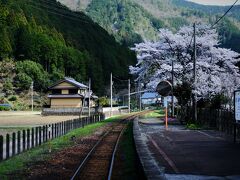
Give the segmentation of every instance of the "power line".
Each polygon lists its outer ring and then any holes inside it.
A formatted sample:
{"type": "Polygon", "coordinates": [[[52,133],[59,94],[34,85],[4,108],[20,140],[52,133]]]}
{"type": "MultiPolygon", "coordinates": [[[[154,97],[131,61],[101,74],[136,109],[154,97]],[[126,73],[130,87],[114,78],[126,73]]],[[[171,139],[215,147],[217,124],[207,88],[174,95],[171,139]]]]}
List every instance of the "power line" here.
{"type": "MultiPolygon", "coordinates": [[[[67,16],[65,16],[65,15],[54,12],[48,10],[44,10],[47,12],[52,14],[61,16],[69,19],[81,22],[83,21],[67,16]]],[[[32,7],[32,8],[42,11],[43,9],[33,6],[32,7]]]]}
{"type": "Polygon", "coordinates": [[[33,8],[37,9],[42,11],[44,7],[46,12],[47,11],[49,13],[57,15],[73,20],[81,22],[88,24],[92,24],[80,18],[80,15],[79,17],[75,16],[70,16],[67,14],[62,14],[60,13],[65,12],[67,11],[62,11],[62,12],[55,8],[53,10],[52,8],[36,3],[38,4],[31,3],[33,4],[31,4],[33,8]]]}
{"type": "Polygon", "coordinates": [[[222,19],[226,16],[229,11],[233,8],[238,1],[239,0],[236,0],[230,8],[217,20],[211,27],[212,28],[222,19]]]}
{"type": "Polygon", "coordinates": [[[113,76],[113,78],[120,81],[124,81],[127,82],[129,80],[124,80],[117,77],[113,76]]]}
{"type": "Polygon", "coordinates": [[[76,20],[78,20],[82,22],[89,23],[86,21],[80,16],[76,15],[78,14],[71,13],[65,9],[65,10],[61,8],[58,8],[61,6],[56,7],[58,6],[52,7],[46,4],[44,5],[45,4],[41,4],[37,2],[32,2],[31,1],[32,5],[40,7],[45,8],[48,10],[49,10],[54,13],[58,13],[58,14],[60,13],[61,15],[68,16],[68,17],[74,19],[72,18],[76,18],[76,20]]]}
{"type": "Polygon", "coordinates": [[[55,10],[57,7],[57,10],[64,10],[61,12],[64,12],[72,16],[79,18],[83,20],[87,20],[88,19],[84,19],[83,16],[79,15],[76,11],[69,10],[67,7],[62,5],[61,3],[57,4],[50,0],[40,0],[40,2],[33,1],[36,3],[44,2],[45,3],[49,5],[54,6],[55,10]]]}

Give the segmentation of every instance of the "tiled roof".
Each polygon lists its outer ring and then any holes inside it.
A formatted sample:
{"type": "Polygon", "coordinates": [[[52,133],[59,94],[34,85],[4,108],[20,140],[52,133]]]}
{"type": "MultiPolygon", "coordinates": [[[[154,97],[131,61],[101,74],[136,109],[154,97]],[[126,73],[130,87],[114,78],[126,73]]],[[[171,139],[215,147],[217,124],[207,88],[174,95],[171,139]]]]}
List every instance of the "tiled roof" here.
{"type": "Polygon", "coordinates": [[[76,81],[75,79],[67,77],[65,77],[65,78],[61,80],[49,87],[49,89],[51,89],[59,84],[63,82],[67,82],[73,85],[78,88],[82,89],[86,89],[89,87],[85,85],[76,81]]]}
{"type": "Polygon", "coordinates": [[[75,85],[80,88],[87,88],[89,87],[85,85],[76,81],[75,79],[67,77],[63,78],[68,82],[69,82],[75,85]]]}

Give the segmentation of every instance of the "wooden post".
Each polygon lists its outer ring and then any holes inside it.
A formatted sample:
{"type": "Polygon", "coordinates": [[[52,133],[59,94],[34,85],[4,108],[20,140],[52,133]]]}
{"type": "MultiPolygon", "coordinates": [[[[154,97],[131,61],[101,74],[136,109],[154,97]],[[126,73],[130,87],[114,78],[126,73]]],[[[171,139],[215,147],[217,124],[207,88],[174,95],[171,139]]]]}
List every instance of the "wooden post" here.
{"type": "Polygon", "coordinates": [[[54,124],[51,124],[52,131],[51,129],[52,132],[51,139],[55,138],[54,137],[54,124]]]}
{"type": "Polygon", "coordinates": [[[39,128],[37,127],[34,129],[36,130],[35,133],[35,145],[38,146],[39,144],[39,128]]]}
{"type": "Polygon", "coordinates": [[[39,130],[39,145],[43,144],[42,143],[42,127],[40,125],[39,130]]]}
{"type": "Polygon", "coordinates": [[[47,141],[45,139],[46,136],[45,135],[46,130],[45,132],[45,126],[42,127],[43,131],[42,134],[43,132],[43,142],[47,141]]]}
{"type": "Polygon", "coordinates": [[[6,158],[7,160],[10,156],[9,157],[10,153],[10,135],[8,134],[6,134],[6,158]]]}
{"type": "Polygon", "coordinates": [[[61,127],[62,135],[64,135],[64,122],[61,122],[61,127]]]}
{"type": "Polygon", "coordinates": [[[31,130],[27,129],[27,150],[30,149],[30,131],[31,130]]]}
{"type": "Polygon", "coordinates": [[[3,159],[3,142],[4,144],[3,140],[3,137],[4,136],[0,135],[0,161],[4,160],[3,159]]]}
{"type": "Polygon", "coordinates": [[[57,124],[55,122],[54,127],[55,131],[54,129],[55,137],[54,138],[58,137],[57,136],[57,124]]]}
{"type": "Polygon", "coordinates": [[[31,146],[33,149],[34,145],[34,128],[32,128],[31,133],[31,146]]]}
{"type": "Polygon", "coordinates": [[[16,133],[14,133],[16,132],[12,133],[12,155],[13,157],[16,153],[16,133]]]}
{"type": "Polygon", "coordinates": [[[45,125],[45,141],[48,141],[48,125],[45,125]]]}
{"type": "Polygon", "coordinates": [[[25,130],[21,131],[23,132],[23,142],[22,140],[23,151],[25,151],[26,147],[26,131],[25,130]]]}
{"type": "Polygon", "coordinates": [[[19,130],[17,133],[17,153],[19,154],[21,151],[21,133],[19,130]]]}

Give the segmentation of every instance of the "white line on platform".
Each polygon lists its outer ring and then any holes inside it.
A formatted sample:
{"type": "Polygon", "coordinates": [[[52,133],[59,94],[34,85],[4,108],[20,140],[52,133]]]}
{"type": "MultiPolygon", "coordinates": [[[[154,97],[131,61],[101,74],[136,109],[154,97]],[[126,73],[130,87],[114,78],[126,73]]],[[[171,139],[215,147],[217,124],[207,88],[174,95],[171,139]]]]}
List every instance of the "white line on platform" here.
{"type": "Polygon", "coordinates": [[[163,157],[174,171],[175,173],[179,173],[179,171],[175,164],[167,155],[157,144],[152,138],[150,135],[147,135],[148,139],[151,141],[154,146],[163,157]]]}

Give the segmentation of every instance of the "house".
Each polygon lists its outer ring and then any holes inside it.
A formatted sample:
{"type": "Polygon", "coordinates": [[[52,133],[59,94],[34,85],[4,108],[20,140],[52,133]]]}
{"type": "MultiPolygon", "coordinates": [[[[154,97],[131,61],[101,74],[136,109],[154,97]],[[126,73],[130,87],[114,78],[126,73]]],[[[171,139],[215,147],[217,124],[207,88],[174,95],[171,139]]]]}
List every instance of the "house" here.
{"type": "MultiPolygon", "coordinates": [[[[73,78],[65,77],[65,78],[57,82],[48,88],[52,92],[47,96],[50,100],[50,107],[53,108],[77,108],[85,106],[88,106],[89,97],[88,86],[78,82],[74,79],[73,78]]],[[[93,95],[91,91],[90,93],[90,106],[92,107],[96,105],[95,101],[98,97],[93,95]]]]}

